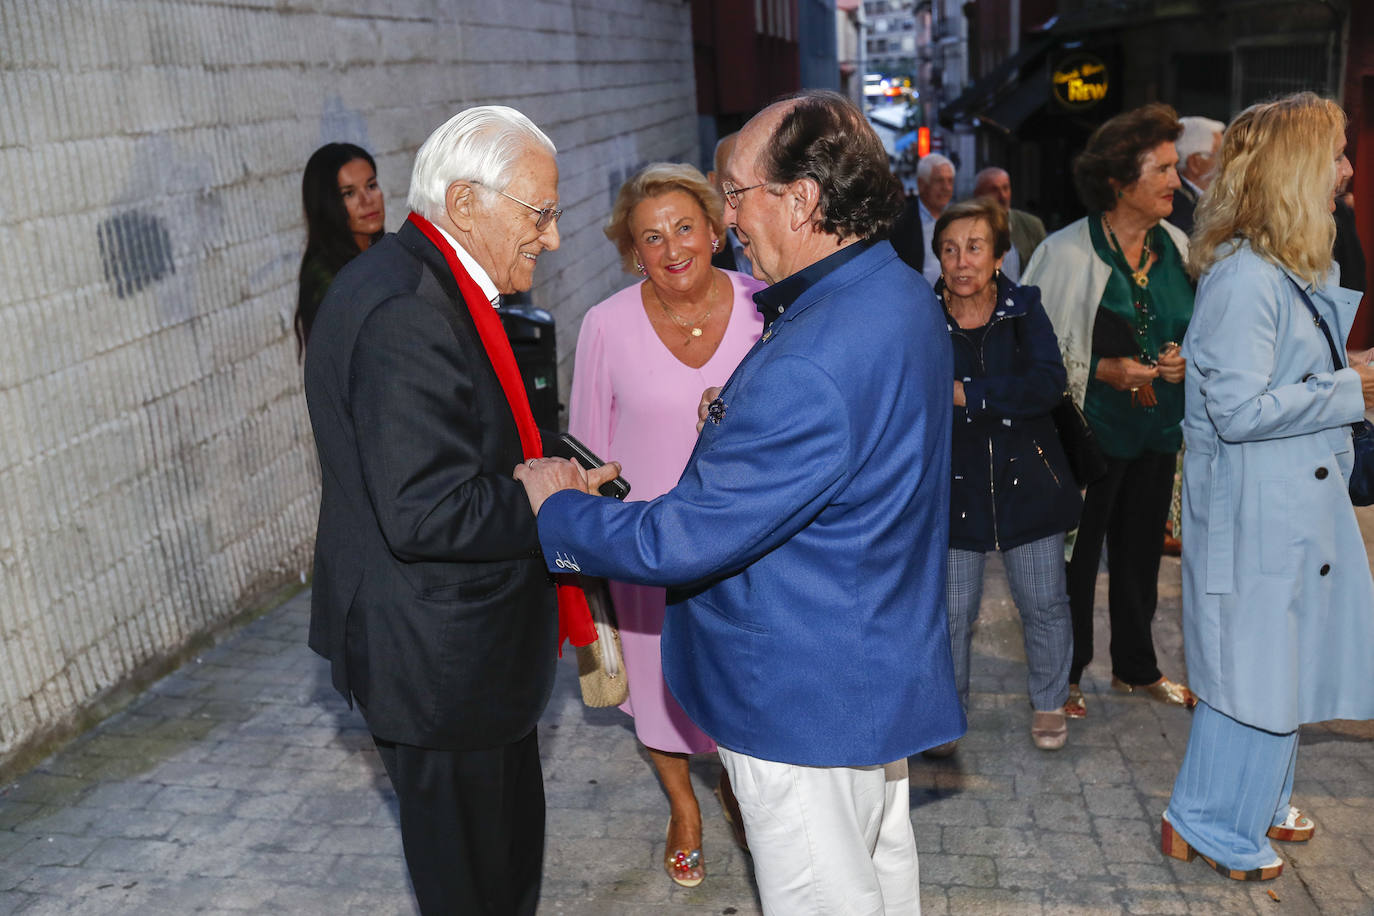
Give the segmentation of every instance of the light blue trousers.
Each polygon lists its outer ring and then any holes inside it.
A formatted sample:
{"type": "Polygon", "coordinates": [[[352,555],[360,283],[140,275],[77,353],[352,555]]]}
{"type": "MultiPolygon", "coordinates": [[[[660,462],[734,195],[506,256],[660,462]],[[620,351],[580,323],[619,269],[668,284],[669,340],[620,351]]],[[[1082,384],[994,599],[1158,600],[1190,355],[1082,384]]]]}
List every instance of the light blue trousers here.
{"type": "MultiPolygon", "coordinates": [[[[1072,652],[1072,628],[1066,583],[1064,535],[1060,533],[1001,552],[1012,595],[1021,617],[1028,668],[1028,690],[1034,710],[1045,711],[1060,709],[1067,699],[1069,666],[1072,652]]],[[[979,614],[986,557],[980,552],[950,549],[947,562],[947,590],[951,643],[956,684],[964,710],[968,708],[972,627],[979,614]]]]}
{"type": "Polygon", "coordinates": [[[1166,813],[1175,830],[1198,851],[1235,870],[1249,870],[1270,865],[1277,857],[1265,834],[1270,826],[1283,823],[1288,815],[1299,733],[1274,734],[1241,723],[1200,702],[1195,708],[1187,747],[1166,813]]]}

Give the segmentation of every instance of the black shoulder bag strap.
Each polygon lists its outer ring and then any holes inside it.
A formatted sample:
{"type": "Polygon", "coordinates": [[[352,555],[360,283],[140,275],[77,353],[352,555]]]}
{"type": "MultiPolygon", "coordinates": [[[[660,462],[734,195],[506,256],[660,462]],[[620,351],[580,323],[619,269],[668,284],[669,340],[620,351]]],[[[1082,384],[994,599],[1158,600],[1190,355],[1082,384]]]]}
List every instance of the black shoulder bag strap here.
{"type": "Polygon", "coordinates": [[[1291,276],[1287,277],[1298,292],[1311,315],[1315,324],[1322,332],[1329,347],[1335,372],[1346,367],[1327,324],[1304,289],[1291,277],[1291,276]]]}

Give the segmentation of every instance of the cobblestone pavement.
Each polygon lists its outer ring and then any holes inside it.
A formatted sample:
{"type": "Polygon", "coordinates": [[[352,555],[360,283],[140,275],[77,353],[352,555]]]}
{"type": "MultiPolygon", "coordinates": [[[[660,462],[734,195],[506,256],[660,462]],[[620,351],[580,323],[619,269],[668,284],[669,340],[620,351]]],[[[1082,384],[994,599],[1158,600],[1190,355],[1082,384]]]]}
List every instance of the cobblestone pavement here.
{"type": "MultiPolygon", "coordinates": [[[[162,913],[413,914],[390,790],[362,722],[329,687],[326,665],[305,648],[308,593],[302,593],[159,682],[125,709],[0,791],[0,914],[162,913]]],[[[1203,865],[1164,859],[1158,851],[1159,822],[1187,736],[1190,713],[1109,691],[1106,624],[1099,610],[1099,657],[1083,680],[1091,718],[1072,723],[1069,746],[1055,754],[1031,746],[1019,625],[1000,568],[993,563],[976,638],[970,732],[948,761],[911,760],[912,812],[920,853],[923,907],[926,914],[1374,914],[1374,725],[1336,721],[1303,729],[1294,800],[1318,820],[1317,835],[1305,845],[1278,844],[1289,866],[1274,883],[1242,884],[1221,878],[1203,865]]],[[[720,769],[713,757],[692,763],[705,818],[706,882],[692,890],[672,886],[660,867],[667,804],[625,717],[617,711],[584,709],[568,657],[540,731],[549,808],[542,914],[760,913],[748,858],[734,848],[711,791],[720,769]]],[[[1163,670],[1182,677],[1177,560],[1165,560],[1156,633],[1163,670]]],[[[1099,584],[1099,609],[1105,602],[1105,576],[1099,584]]]]}

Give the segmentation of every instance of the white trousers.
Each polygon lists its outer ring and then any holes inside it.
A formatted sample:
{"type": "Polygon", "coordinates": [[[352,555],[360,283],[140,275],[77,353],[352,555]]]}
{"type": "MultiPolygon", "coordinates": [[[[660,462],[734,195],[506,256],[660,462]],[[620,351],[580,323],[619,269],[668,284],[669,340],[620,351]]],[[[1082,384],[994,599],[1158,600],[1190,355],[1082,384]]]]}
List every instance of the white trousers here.
{"type": "Polygon", "coordinates": [[[883,766],[826,768],[784,764],[748,756],[720,747],[720,759],[729,776],[743,816],[764,915],[777,916],[920,916],[919,881],[916,844],[910,820],[908,771],[905,758],[883,766]]]}

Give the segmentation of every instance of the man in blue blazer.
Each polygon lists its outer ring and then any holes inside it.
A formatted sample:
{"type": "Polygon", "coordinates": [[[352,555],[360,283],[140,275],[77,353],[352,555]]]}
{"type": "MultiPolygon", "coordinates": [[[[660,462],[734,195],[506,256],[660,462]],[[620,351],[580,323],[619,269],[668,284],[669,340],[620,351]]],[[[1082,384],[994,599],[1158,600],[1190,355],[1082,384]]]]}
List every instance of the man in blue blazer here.
{"type": "Polygon", "coordinates": [[[623,504],[589,495],[580,471],[563,459],[537,459],[515,470],[530,494],[549,568],[672,587],[662,641],[665,679],[683,708],[717,743],[741,805],[765,913],[916,913],[919,909],[916,851],[908,807],[907,756],[961,736],[966,725],[954,687],[945,601],[952,361],[947,333],[930,287],[881,240],[901,207],[900,187],[887,169],[884,149],[857,109],[838,94],[812,92],[768,107],[745,126],[729,161],[724,187],[735,227],[758,276],[773,285],[755,296],[769,321],[762,338],[703,412],[699,442],[678,486],[657,500],[623,504]]]}

